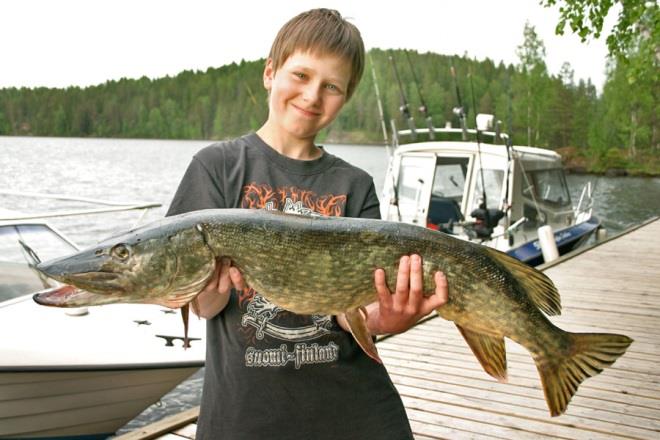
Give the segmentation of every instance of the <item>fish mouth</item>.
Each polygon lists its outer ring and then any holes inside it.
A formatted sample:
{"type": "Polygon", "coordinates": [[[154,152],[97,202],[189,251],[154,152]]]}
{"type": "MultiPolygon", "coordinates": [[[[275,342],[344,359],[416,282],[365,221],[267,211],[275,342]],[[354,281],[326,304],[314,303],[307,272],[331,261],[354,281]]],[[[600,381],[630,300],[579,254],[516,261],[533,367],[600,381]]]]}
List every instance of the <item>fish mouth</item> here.
{"type": "Polygon", "coordinates": [[[77,287],[70,285],[63,285],[39,291],[33,295],[33,300],[38,304],[45,306],[71,308],[109,304],[113,303],[118,301],[116,297],[108,295],[102,295],[86,291],[77,287]]]}
{"type": "Polygon", "coordinates": [[[68,285],[72,285],[79,289],[85,290],[97,293],[118,293],[126,291],[121,284],[121,274],[113,271],[100,269],[102,266],[99,261],[92,262],[84,261],[72,261],[72,259],[63,259],[44,262],[37,265],[36,269],[46,276],[68,285]]]}
{"type": "Polygon", "coordinates": [[[44,271],[43,273],[56,280],[67,285],[71,285],[76,288],[90,292],[107,294],[114,293],[121,293],[125,292],[125,288],[120,284],[120,274],[109,272],[95,272],[73,273],[54,275],[44,271]]]}

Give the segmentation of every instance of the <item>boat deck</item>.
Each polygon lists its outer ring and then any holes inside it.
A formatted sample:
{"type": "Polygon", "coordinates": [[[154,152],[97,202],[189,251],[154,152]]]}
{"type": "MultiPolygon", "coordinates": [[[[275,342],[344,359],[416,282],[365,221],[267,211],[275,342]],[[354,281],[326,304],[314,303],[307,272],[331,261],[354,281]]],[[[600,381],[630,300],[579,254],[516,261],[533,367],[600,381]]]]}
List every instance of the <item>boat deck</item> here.
{"type": "MultiPolygon", "coordinates": [[[[660,220],[656,219],[578,254],[559,260],[541,268],[556,284],[561,294],[563,310],[562,316],[552,318],[553,322],[565,330],[576,332],[612,332],[626,334],[635,340],[624,356],[598,376],[583,382],[563,416],[550,418],[536,368],[529,353],[519,345],[507,340],[509,383],[498,383],[484,372],[453,324],[441,319],[428,319],[406,333],[386,338],[378,343],[378,349],[403,399],[416,439],[423,440],[443,438],[460,439],[540,439],[544,438],[581,439],[660,439],[660,289],[660,220]]],[[[119,438],[123,440],[154,438],[175,439],[194,438],[197,407],[119,438]]]]}

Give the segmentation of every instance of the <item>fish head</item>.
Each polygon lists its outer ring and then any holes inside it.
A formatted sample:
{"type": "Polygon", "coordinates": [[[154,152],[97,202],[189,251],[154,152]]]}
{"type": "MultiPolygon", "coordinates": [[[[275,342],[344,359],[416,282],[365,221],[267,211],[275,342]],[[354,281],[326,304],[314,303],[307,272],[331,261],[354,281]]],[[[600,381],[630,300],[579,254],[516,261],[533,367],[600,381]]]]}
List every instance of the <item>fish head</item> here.
{"type": "Polygon", "coordinates": [[[115,303],[154,303],[176,308],[188,303],[200,292],[213,274],[215,267],[215,256],[207,244],[202,224],[190,227],[173,229],[163,227],[155,227],[135,230],[106,240],[90,248],[68,256],[40,263],[36,268],[49,277],[90,294],[82,297],[78,295],[73,306],[74,296],[57,295],[57,291],[35,296],[35,301],[43,304],[63,307],[115,303]]]}

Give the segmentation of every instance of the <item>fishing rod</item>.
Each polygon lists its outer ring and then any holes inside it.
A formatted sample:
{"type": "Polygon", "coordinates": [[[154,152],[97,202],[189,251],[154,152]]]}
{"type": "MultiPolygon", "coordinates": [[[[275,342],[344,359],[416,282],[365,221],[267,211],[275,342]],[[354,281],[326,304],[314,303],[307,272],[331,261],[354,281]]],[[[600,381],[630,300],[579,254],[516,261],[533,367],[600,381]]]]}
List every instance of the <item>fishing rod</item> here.
{"type": "Polygon", "coordinates": [[[506,211],[510,211],[510,205],[508,202],[510,187],[510,182],[511,166],[513,159],[513,150],[512,135],[513,131],[512,120],[512,100],[511,83],[511,79],[509,76],[508,93],[508,104],[507,127],[507,137],[505,144],[507,155],[507,168],[506,179],[505,183],[506,211]]]}
{"type": "Polygon", "coordinates": [[[418,94],[420,99],[421,105],[418,109],[422,115],[425,119],[428,127],[429,133],[429,140],[435,140],[434,129],[431,116],[428,110],[428,108],[424,100],[420,85],[415,73],[415,70],[412,63],[409,55],[409,51],[405,50],[406,57],[409,65],[418,94]]]}
{"type": "Polygon", "coordinates": [[[416,138],[415,123],[412,115],[410,109],[400,78],[396,63],[392,55],[390,53],[389,59],[393,68],[394,74],[398,84],[400,94],[400,98],[401,104],[399,109],[406,120],[410,129],[413,140],[416,138]]]}
{"type": "Polygon", "coordinates": [[[455,68],[452,59],[450,69],[451,75],[453,79],[455,90],[456,95],[458,103],[458,107],[453,108],[453,113],[458,116],[462,131],[462,140],[467,142],[466,110],[463,105],[457,79],[455,68]]]}
{"type": "Polygon", "coordinates": [[[385,145],[388,150],[388,156],[391,156],[389,149],[389,142],[386,125],[383,107],[378,85],[376,74],[373,62],[370,57],[369,58],[376,97],[380,120],[382,132],[385,145]]]}
{"type": "Polygon", "coordinates": [[[482,187],[482,202],[477,209],[473,211],[470,215],[478,220],[474,230],[478,237],[487,240],[492,239],[493,230],[497,225],[500,220],[505,214],[501,209],[488,209],[487,202],[487,196],[481,148],[481,132],[477,121],[476,108],[476,101],[471,72],[467,72],[470,86],[473,109],[475,116],[477,151],[479,163],[481,185],[482,187]]]}
{"type": "MultiPolygon", "coordinates": [[[[536,212],[537,220],[545,225],[547,220],[542,212],[536,197],[534,185],[530,180],[525,168],[523,160],[520,160],[520,155],[513,150],[513,144],[512,140],[513,136],[512,111],[512,97],[511,90],[509,87],[509,104],[508,127],[507,152],[508,154],[510,152],[513,161],[517,161],[520,166],[523,179],[523,194],[527,193],[532,200],[534,208],[536,212]]],[[[528,221],[524,216],[520,220],[528,221]]]]}
{"type": "Polygon", "coordinates": [[[372,75],[379,113],[381,126],[383,137],[389,160],[389,166],[388,175],[389,173],[391,178],[392,198],[390,201],[390,205],[394,205],[396,207],[397,221],[401,221],[401,215],[398,200],[398,187],[396,184],[393,172],[393,160],[392,162],[393,153],[390,148],[385,119],[382,102],[380,95],[376,74],[373,62],[373,60],[369,57],[372,75]]]}
{"type": "Polygon", "coordinates": [[[481,208],[486,211],[486,218],[488,219],[487,199],[485,183],[484,172],[482,161],[481,147],[480,136],[480,131],[479,127],[477,123],[476,110],[476,101],[474,92],[472,76],[470,71],[468,71],[468,77],[471,91],[471,95],[473,108],[473,113],[475,113],[475,119],[476,137],[478,158],[479,160],[480,175],[482,187],[482,194],[483,200],[481,208]]]}

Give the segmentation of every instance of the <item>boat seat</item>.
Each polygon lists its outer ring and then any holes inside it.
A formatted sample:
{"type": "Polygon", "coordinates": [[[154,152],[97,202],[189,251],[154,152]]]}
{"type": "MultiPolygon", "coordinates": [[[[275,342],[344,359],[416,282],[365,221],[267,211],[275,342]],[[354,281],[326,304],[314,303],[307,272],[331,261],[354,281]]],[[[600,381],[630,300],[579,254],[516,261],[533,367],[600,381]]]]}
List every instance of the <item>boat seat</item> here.
{"type": "Polygon", "coordinates": [[[464,219],[457,201],[451,198],[435,196],[432,195],[429,207],[428,216],[428,223],[431,223],[435,225],[441,225],[453,222],[461,221],[464,219]]]}

